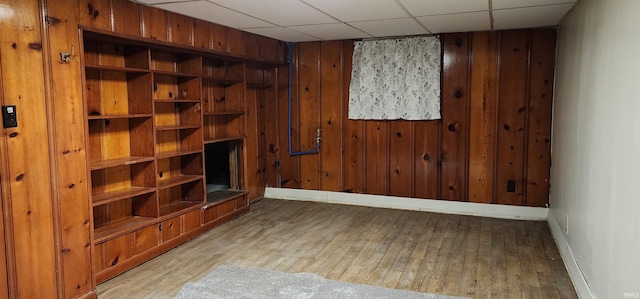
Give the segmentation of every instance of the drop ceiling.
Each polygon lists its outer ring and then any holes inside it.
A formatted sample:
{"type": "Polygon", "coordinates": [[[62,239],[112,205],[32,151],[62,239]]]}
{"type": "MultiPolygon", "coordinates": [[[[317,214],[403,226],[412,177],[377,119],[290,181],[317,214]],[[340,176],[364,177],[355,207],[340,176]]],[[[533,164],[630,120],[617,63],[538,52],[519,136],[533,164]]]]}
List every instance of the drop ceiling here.
{"type": "Polygon", "coordinates": [[[253,33],[285,41],[295,42],[325,40],[372,38],[474,31],[554,26],[558,24],[564,15],[572,9],[577,0],[197,0],[136,0],[136,2],[253,33]]]}

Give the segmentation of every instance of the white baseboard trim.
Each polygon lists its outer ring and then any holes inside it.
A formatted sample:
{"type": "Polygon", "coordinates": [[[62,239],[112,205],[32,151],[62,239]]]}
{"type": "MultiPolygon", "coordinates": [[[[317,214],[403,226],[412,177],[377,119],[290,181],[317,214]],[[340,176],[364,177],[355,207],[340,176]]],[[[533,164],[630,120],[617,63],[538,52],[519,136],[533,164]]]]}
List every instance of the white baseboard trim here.
{"type": "Polygon", "coordinates": [[[551,232],[556,242],[565,265],[578,295],[582,299],[595,299],[596,297],[592,292],[582,272],[570,246],[566,239],[558,222],[552,215],[549,215],[548,220],[551,232]]]}
{"type": "Polygon", "coordinates": [[[547,220],[548,208],[528,207],[488,204],[414,198],[387,196],[338,192],[281,188],[266,187],[264,197],[291,200],[310,201],[353,205],[384,208],[424,211],[452,214],[470,215],[477,216],[508,219],[529,220],[547,220]]]}

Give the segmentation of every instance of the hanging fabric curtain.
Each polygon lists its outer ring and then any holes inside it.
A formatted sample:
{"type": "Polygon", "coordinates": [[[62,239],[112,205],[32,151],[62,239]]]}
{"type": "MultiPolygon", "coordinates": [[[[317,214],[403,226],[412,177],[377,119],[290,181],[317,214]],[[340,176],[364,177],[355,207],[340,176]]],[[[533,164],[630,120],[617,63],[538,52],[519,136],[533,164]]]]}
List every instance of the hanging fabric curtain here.
{"type": "Polygon", "coordinates": [[[423,120],[440,119],[440,71],[441,51],[440,40],[436,37],[413,37],[409,38],[365,41],[355,42],[349,100],[349,108],[348,113],[349,119],[375,119],[379,120],[388,119],[423,120]]]}

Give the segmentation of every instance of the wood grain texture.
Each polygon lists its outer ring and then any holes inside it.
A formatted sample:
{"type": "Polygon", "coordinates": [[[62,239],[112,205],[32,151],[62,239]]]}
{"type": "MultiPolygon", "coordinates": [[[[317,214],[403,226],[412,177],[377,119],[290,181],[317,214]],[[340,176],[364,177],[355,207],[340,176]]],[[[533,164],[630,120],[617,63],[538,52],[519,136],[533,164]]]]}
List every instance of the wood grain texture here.
{"type": "MultiPolygon", "coordinates": [[[[319,60],[320,67],[313,75],[304,69],[303,80],[320,78],[320,114],[318,118],[324,128],[329,127],[327,119],[336,119],[337,107],[341,107],[342,135],[323,134],[321,158],[281,156],[281,175],[286,168],[286,182],[301,182],[304,189],[316,189],[316,183],[304,184],[318,172],[323,179],[338,171],[342,172],[341,191],[424,198],[518,205],[542,206],[547,202],[548,192],[549,151],[547,142],[550,138],[551,90],[555,37],[553,29],[543,30],[522,30],[445,34],[441,37],[443,42],[442,121],[360,121],[348,119],[348,93],[351,71],[352,41],[342,41],[341,59],[343,66],[342,73],[325,74],[326,66],[332,67],[335,53],[322,51],[326,47],[334,47],[333,42],[319,42],[321,51],[317,51],[317,43],[302,43],[293,46],[294,83],[292,111],[313,110],[301,117],[315,116],[315,106],[308,110],[302,101],[307,86],[298,82],[301,61],[319,60]],[[506,193],[506,184],[510,179],[516,182],[516,193],[506,193]],[[331,153],[341,143],[342,161],[337,161],[331,153]],[[540,65],[529,65],[529,53],[540,65]],[[335,76],[341,76],[342,86],[337,86],[335,76]],[[531,192],[526,191],[525,181],[532,188],[531,192]],[[304,165],[296,163],[301,159],[305,160],[304,165]],[[335,89],[340,89],[341,98],[335,89]],[[307,174],[296,176],[296,172],[307,174]],[[511,131],[505,130],[506,123],[511,131]]],[[[297,124],[302,121],[294,111],[292,119],[293,149],[297,151],[299,142],[311,137],[312,131],[298,130],[297,124]]],[[[321,185],[320,189],[335,191],[338,182],[331,181],[329,185],[321,185]]],[[[278,86],[286,85],[286,76],[278,78],[278,86]]],[[[280,129],[286,122],[286,116],[280,113],[280,129]]],[[[300,184],[281,184],[285,187],[300,188],[300,184]]],[[[287,135],[282,133],[280,142],[285,143],[287,135]]]]}
{"type": "MultiPolygon", "coordinates": [[[[13,262],[10,263],[7,257],[12,255],[13,249],[12,240],[5,235],[7,231],[10,231],[5,224],[4,217],[0,217],[0,232],[3,232],[0,236],[0,295],[4,298],[11,298],[11,296],[15,291],[14,287],[10,283],[13,279],[13,273],[9,271],[12,267],[13,262]]],[[[5,198],[1,189],[0,190],[0,199],[3,205],[0,209],[0,213],[4,214],[5,198]]],[[[2,90],[2,79],[1,68],[0,71],[0,90],[2,90]]],[[[0,153],[0,157],[4,162],[4,153],[0,153]]],[[[0,103],[3,102],[1,91],[0,93],[0,103]]],[[[3,139],[2,144],[3,146],[4,144],[3,139]]]]}
{"type": "Polygon", "coordinates": [[[342,42],[342,95],[343,99],[342,104],[342,121],[343,125],[342,142],[342,165],[343,191],[357,193],[365,193],[365,183],[363,174],[365,165],[364,155],[365,129],[364,125],[366,121],[358,120],[348,120],[348,107],[349,91],[347,87],[350,85],[352,64],[353,48],[353,41],[348,40],[342,42]]]}
{"type": "Polygon", "coordinates": [[[260,43],[260,36],[257,35],[252,33],[247,32],[243,32],[243,36],[244,46],[245,47],[244,52],[247,57],[254,58],[259,58],[263,55],[261,55],[262,49],[260,43]]]}
{"type": "Polygon", "coordinates": [[[49,67],[47,80],[51,83],[48,87],[51,120],[55,138],[52,147],[56,166],[54,170],[57,186],[53,189],[58,202],[60,260],[58,271],[60,278],[59,289],[63,297],[77,297],[91,292],[95,287],[91,266],[92,257],[91,250],[91,218],[88,191],[85,136],[84,113],[82,101],[82,81],[81,62],[77,55],[70,63],[59,63],[60,56],[59,51],[71,47],[81,49],[77,26],[80,12],[78,8],[68,6],[64,0],[46,0],[45,5],[45,16],[66,20],[67,21],[46,27],[46,36],[47,44],[45,52],[48,56],[45,65],[49,67]],[[68,78],[60,81],[59,78],[68,78]]]}
{"type": "Polygon", "coordinates": [[[384,195],[388,194],[389,182],[389,161],[388,157],[389,141],[389,121],[365,121],[365,145],[364,149],[365,157],[365,170],[364,174],[365,184],[365,192],[369,194],[384,195]]]}
{"type": "Polygon", "coordinates": [[[264,155],[265,179],[266,186],[274,187],[279,185],[278,178],[279,160],[282,153],[282,149],[279,145],[279,132],[281,129],[278,122],[279,117],[278,104],[277,102],[281,92],[287,93],[276,84],[277,78],[280,74],[278,67],[271,67],[265,72],[266,82],[271,85],[265,91],[265,99],[264,103],[265,107],[264,125],[265,139],[264,141],[265,151],[264,155]]]}
{"type": "MultiPolygon", "coordinates": [[[[316,140],[317,131],[321,126],[319,117],[320,115],[320,78],[319,74],[320,68],[319,64],[320,42],[311,42],[298,45],[300,53],[298,60],[297,71],[298,83],[297,85],[299,106],[297,111],[293,110],[299,115],[298,132],[299,145],[298,151],[302,152],[313,151],[317,149],[316,140]]],[[[302,188],[316,190],[320,188],[320,167],[319,153],[314,154],[300,155],[300,166],[301,184],[302,188]]]]}
{"type": "Polygon", "coordinates": [[[394,121],[389,123],[389,195],[396,196],[411,197],[413,194],[413,183],[414,167],[413,159],[414,137],[415,135],[411,121],[394,121]]]}
{"type": "Polygon", "coordinates": [[[0,73],[2,77],[2,105],[15,105],[19,127],[4,129],[2,134],[3,158],[2,164],[3,204],[3,217],[8,216],[7,230],[0,233],[7,235],[8,262],[1,267],[9,267],[9,279],[2,283],[9,283],[14,297],[36,298],[58,294],[56,286],[59,278],[55,273],[59,247],[51,246],[59,240],[54,233],[56,226],[54,221],[55,209],[51,191],[52,186],[50,152],[48,136],[47,107],[45,96],[45,76],[43,68],[43,33],[39,21],[40,6],[38,1],[4,1],[14,12],[14,17],[0,19],[0,73]],[[37,45],[35,50],[29,45],[37,45]]]}
{"type": "Polygon", "coordinates": [[[441,133],[441,155],[442,159],[441,180],[441,198],[451,200],[467,201],[467,162],[469,138],[468,110],[469,104],[469,81],[470,41],[469,34],[447,34],[443,40],[442,92],[441,101],[442,126],[441,133]]]}
{"type": "Polygon", "coordinates": [[[320,91],[320,103],[332,101],[330,105],[321,105],[320,117],[321,137],[323,139],[321,152],[319,156],[321,163],[321,172],[320,174],[322,190],[335,191],[342,191],[342,166],[343,164],[341,151],[342,149],[342,109],[343,105],[342,68],[342,42],[338,41],[334,41],[320,44],[320,82],[322,82],[322,87],[320,91]],[[341,167],[335,167],[332,165],[340,165],[341,167]]]}
{"type": "Polygon", "coordinates": [[[546,222],[507,220],[343,205],[264,199],[252,205],[251,214],[221,226],[188,243],[98,286],[100,298],[121,298],[124,294],[135,297],[154,298],[173,298],[186,282],[197,281],[222,264],[291,273],[302,272],[314,273],[329,279],[400,289],[474,298],[547,298],[578,298],[570,282],[546,222]],[[513,237],[517,231],[527,237],[539,237],[541,242],[526,244],[513,237]],[[536,251],[549,252],[532,264],[531,254],[536,251]],[[546,265],[550,271],[540,272],[536,264],[546,265]],[[543,294],[562,294],[562,296],[548,297],[543,294]],[[508,252],[505,247],[512,247],[516,251],[508,252]],[[226,242],[231,237],[235,242],[226,242]]]}
{"type": "MultiPolygon", "coordinates": [[[[142,43],[145,38],[174,43],[178,46],[198,46],[233,52],[237,59],[244,54],[244,41],[237,30],[204,22],[197,23],[209,29],[194,38],[196,20],[125,0],[80,0],[72,2],[60,0],[6,2],[14,10],[15,18],[2,21],[2,67],[5,73],[16,73],[10,76],[11,87],[3,86],[2,103],[29,101],[29,108],[18,108],[18,119],[36,119],[41,121],[22,123],[16,137],[8,140],[8,151],[2,155],[5,166],[7,159],[30,162],[27,168],[13,162],[3,178],[20,178],[17,182],[4,181],[3,188],[5,199],[9,193],[16,204],[7,203],[6,207],[16,211],[6,211],[22,225],[18,242],[31,238],[37,241],[26,245],[20,243],[15,264],[10,262],[10,268],[20,268],[20,281],[11,281],[20,296],[29,297],[55,296],[62,298],[91,298],[95,283],[92,273],[100,271],[106,260],[105,246],[96,246],[96,254],[91,254],[92,247],[91,232],[92,223],[89,184],[95,184],[95,194],[102,195],[107,191],[127,189],[141,181],[147,187],[155,187],[154,172],[134,170],[140,165],[99,170],[89,179],[88,165],[107,159],[136,155],[154,156],[153,117],[139,117],[129,120],[121,115],[114,120],[100,119],[106,114],[151,114],[154,110],[151,92],[153,75],[106,71],[87,70],[87,110],[83,109],[81,42],[78,27],[127,37],[142,43]],[[49,146],[20,149],[21,153],[32,158],[21,158],[10,150],[26,139],[49,146]],[[60,52],[72,52],[71,61],[67,63],[60,62],[60,52]],[[23,190],[27,190],[30,197],[37,193],[37,203],[30,199],[22,200],[23,190]],[[88,110],[92,115],[88,131],[84,126],[88,110]],[[38,265],[37,269],[19,263],[27,260],[38,265]],[[145,103],[126,102],[133,97],[145,103]],[[103,144],[114,144],[104,151],[103,144]],[[37,226],[36,233],[25,233],[37,226]],[[34,70],[26,73],[20,69],[34,70]],[[140,143],[131,142],[135,137],[140,143]]],[[[94,220],[98,227],[129,217],[134,213],[153,217],[158,215],[158,206],[144,196],[156,198],[157,192],[96,207],[94,220]]],[[[89,49],[86,62],[93,65],[150,69],[148,50],[140,51],[132,46],[123,54],[121,45],[108,50],[99,44],[96,49],[89,49]]],[[[202,147],[202,130],[189,129],[160,140],[157,144],[172,144],[173,148],[192,151],[202,147]]],[[[200,98],[200,80],[179,80],[166,86],[182,91],[179,96],[200,98]]],[[[188,103],[174,111],[174,123],[197,125],[202,124],[201,115],[186,112],[194,106],[188,103]]],[[[200,75],[200,62],[187,56],[180,62],[171,64],[168,70],[200,75]]],[[[258,58],[282,56],[282,43],[258,37],[259,45],[268,45],[269,55],[260,53],[258,58]]],[[[226,134],[244,135],[245,127],[243,117],[233,119],[226,134]]],[[[244,98],[245,85],[229,90],[225,96],[244,98]]],[[[194,198],[192,193],[177,188],[168,191],[173,197],[180,192],[183,197],[194,198]]],[[[244,102],[228,108],[244,111],[244,102]]],[[[241,79],[244,74],[241,68],[233,76],[241,79]]],[[[204,185],[200,181],[191,184],[202,190],[204,185]]],[[[170,162],[168,168],[171,174],[177,168],[170,162]]],[[[264,182],[259,181],[254,186],[264,189],[264,182]]],[[[143,164],[155,169],[155,162],[143,164]]],[[[263,142],[259,142],[257,149],[265,148],[263,142]]]]}
{"type": "Polygon", "coordinates": [[[256,105],[257,111],[256,117],[257,127],[257,161],[256,174],[257,180],[255,197],[249,196],[251,199],[263,197],[266,184],[265,180],[266,170],[266,142],[265,133],[266,129],[265,127],[266,109],[265,105],[266,99],[265,89],[256,89],[257,97],[256,105]]]}
{"type": "Polygon", "coordinates": [[[166,12],[167,16],[169,33],[168,31],[169,41],[175,43],[183,45],[193,45],[193,18],[188,17],[184,15],[171,12],[166,12]]]}
{"type": "Polygon", "coordinates": [[[526,163],[527,167],[527,178],[526,205],[542,207],[548,202],[550,183],[550,173],[551,159],[550,155],[551,133],[551,125],[555,56],[555,47],[556,31],[547,29],[532,30],[530,57],[530,92],[528,108],[529,113],[528,124],[528,143],[526,163]]]}
{"type": "Polygon", "coordinates": [[[95,28],[107,30],[112,30],[111,18],[111,5],[110,1],[79,0],[78,5],[80,9],[79,24],[90,27],[95,28]]]}
{"type": "Polygon", "coordinates": [[[168,33],[167,12],[154,7],[148,6],[142,6],[143,17],[142,22],[143,33],[143,37],[163,41],[168,41],[168,33]]]}
{"type": "Polygon", "coordinates": [[[212,47],[211,32],[211,27],[209,22],[204,21],[196,19],[197,20],[193,20],[193,46],[204,49],[209,49],[212,47]]]}
{"type": "Polygon", "coordinates": [[[262,176],[259,159],[259,131],[263,126],[259,125],[258,119],[258,115],[260,112],[258,106],[260,105],[258,97],[261,96],[257,90],[247,90],[246,95],[246,104],[247,108],[245,113],[247,132],[245,142],[245,150],[247,165],[247,179],[245,188],[249,193],[249,198],[256,198],[259,196],[258,191],[259,186],[264,186],[264,179],[260,179],[262,176]]]}
{"type": "Polygon", "coordinates": [[[414,150],[413,157],[414,169],[414,192],[413,196],[419,198],[440,198],[440,164],[440,138],[439,138],[441,123],[440,121],[417,121],[413,123],[414,129],[414,150]]]}
{"type": "Polygon", "coordinates": [[[135,36],[142,36],[143,24],[143,18],[142,14],[143,8],[141,4],[125,0],[111,0],[111,16],[113,21],[112,26],[112,30],[115,32],[135,36]]]}
{"type": "Polygon", "coordinates": [[[494,177],[495,151],[497,123],[497,87],[499,34],[491,32],[473,33],[472,40],[471,83],[469,131],[470,136],[469,147],[469,185],[468,198],[469,202],[489,203],[493,200],[494,177]]]}
{"type": "Polygon", "coordinates": [[[210,23],[209,26],[210,26],[211,42],[211,50],[222,52],[227,52],[228,47],[227,36],[227,30],[225,26],[210,23]]]}
{"type": "Polygon", "coordinates": [[[245,50],[243,38],[244,36],[242,31],[233,28],[225,27],[225,34],[227,45],[226,52],[237,55],[245,55],[245,50]]]}
{"type": "Polygon", "coordinates": [[[496,177],[496,193],[495,202],[503,204],[520,205],[524,204],[524,193],[526,189],[524,177],[526,172],[525,157],[525,145],[527,129],[527,114],[528,80],[529,76],[528,69],[528,48],[529,38],[527,30],[512,30],[501,32],[499,88],[498,121],[498,133],[496,177]],[[509,181],[515,182],[515,192],[508,192],[507,185],[509,181]]]}

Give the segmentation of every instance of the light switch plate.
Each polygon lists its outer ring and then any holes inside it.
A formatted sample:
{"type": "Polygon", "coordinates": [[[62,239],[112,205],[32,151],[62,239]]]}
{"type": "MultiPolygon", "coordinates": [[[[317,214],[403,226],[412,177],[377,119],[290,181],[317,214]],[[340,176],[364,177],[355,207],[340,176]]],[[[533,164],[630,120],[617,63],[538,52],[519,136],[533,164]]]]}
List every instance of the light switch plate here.
{"type": "Polygon", "coordinates": [[[3,105],[2,108],[3,122],[4,128],[10,128],[17,127],[17,117],[16,106],[14,105],[3,105]]]}

